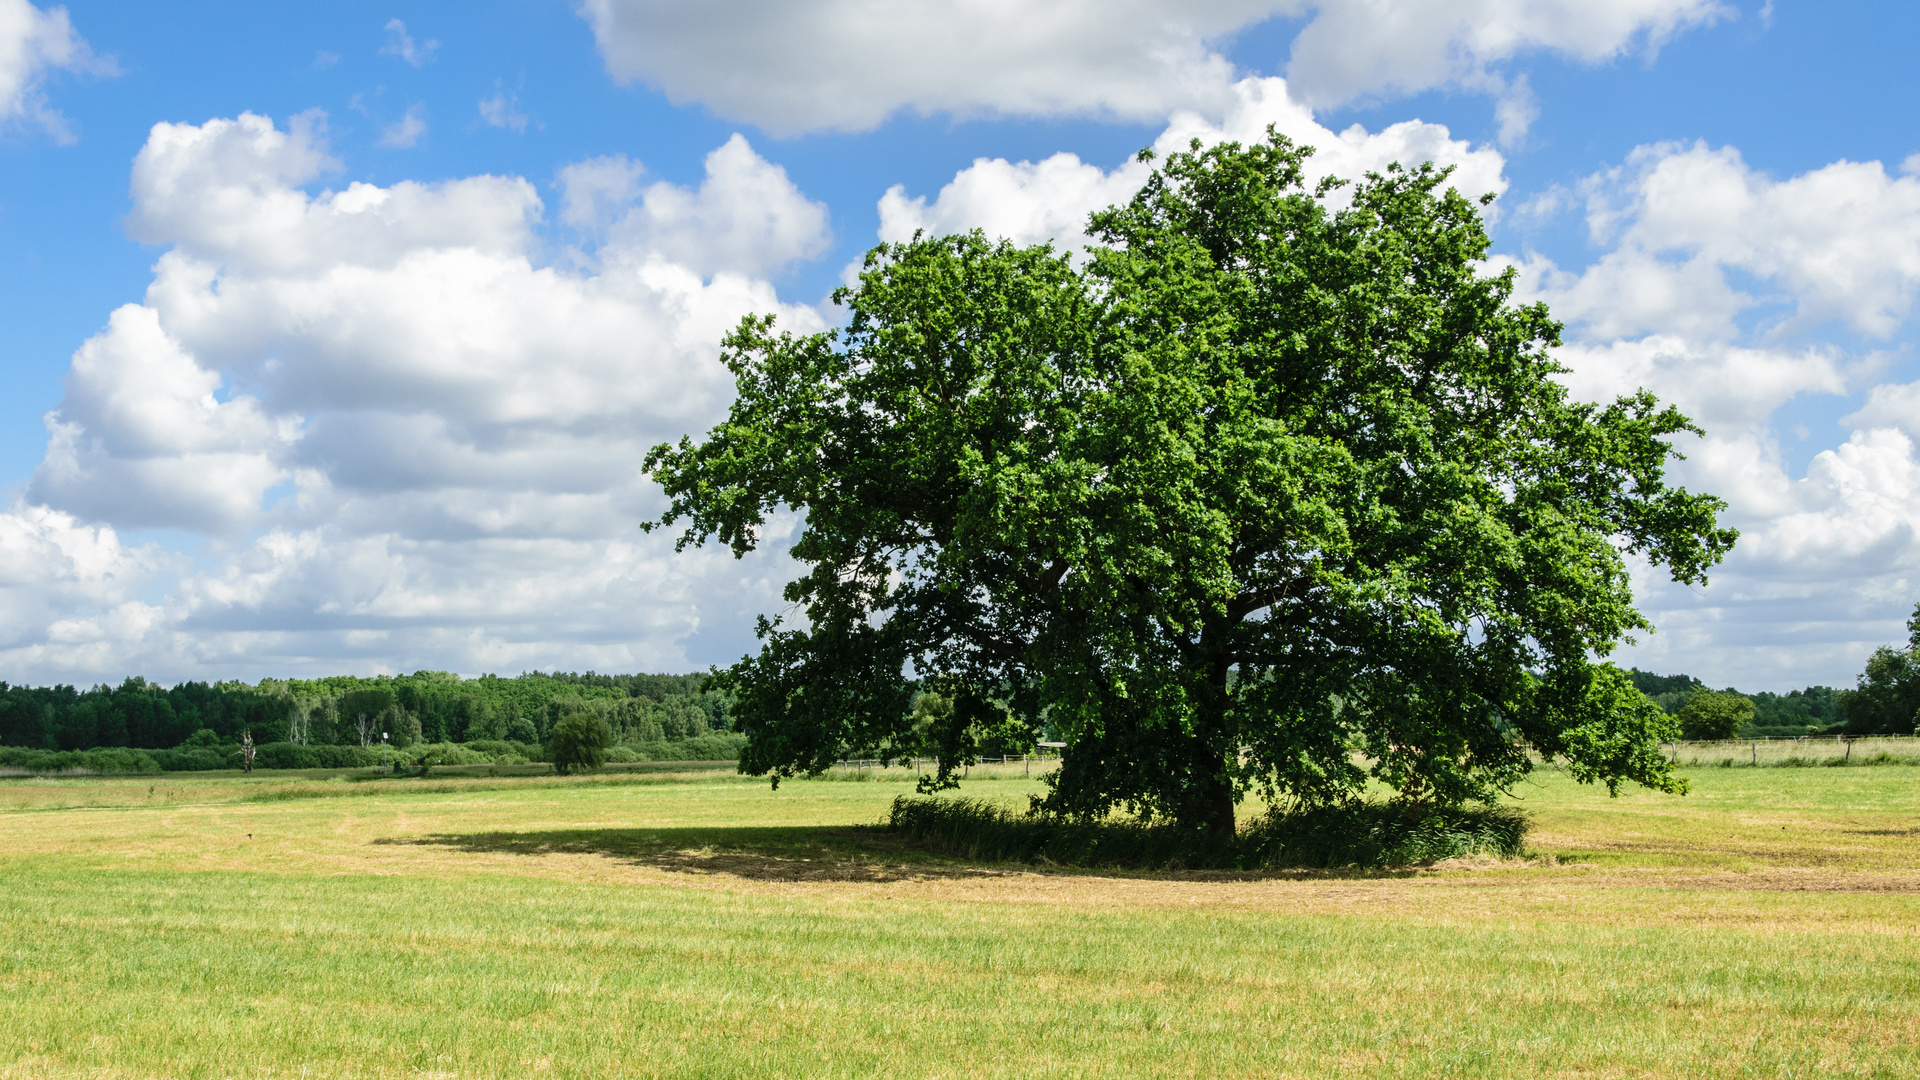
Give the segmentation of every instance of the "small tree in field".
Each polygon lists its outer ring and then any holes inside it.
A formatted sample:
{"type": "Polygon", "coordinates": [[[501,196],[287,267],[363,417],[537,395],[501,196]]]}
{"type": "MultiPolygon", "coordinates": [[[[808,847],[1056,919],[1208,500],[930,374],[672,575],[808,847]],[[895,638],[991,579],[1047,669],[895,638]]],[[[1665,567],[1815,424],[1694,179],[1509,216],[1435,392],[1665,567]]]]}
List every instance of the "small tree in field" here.
{"type": "Polygon", "coordinates": [[[869,255],[858,286],[835,294],[852,312],[845,330],[800,337],[776,332],[772,316],[749,318],[723,342],[738,398],[704,442],[655,447],[645,464],[673,501],[655,527],[686,521],[681,546],[717,539],[744,555],[781,507],[805,513],[792,555],[810,569],[784,591],[806,622],[761,621],[762,649],[715,682],[737,690],[736,723],[750,735],[741,770],[784,777],[913,743],[913,694],[930,689],[954,705],[933,727],[942,787],[1006,720],[1067,743],[1043,810],[1095,819],[1117,808],[1217,836],[1234,831],[1236,803],[1252,790],[1283,806],[1350,801],[1377,780],[1411,803],[1447,805],[1495,796],[1533,768],[1529,750],[1561,759],[1578,780],[1681,790],[1658,746],[1674,725],[1602,656],[1648,622],[1633,608],[1627,553],[1697,583],[1736,539],[1715,520],[1724,503],[1664,483],[1673,438],[1697,429],[1644,392],[1599,405],[1571,401],[1551,353],[1560,330],[1543,305],[1513,305],[1514,273],[1482,274],[1489,243],[1476,208],[1429,166],[1368,177],[1337,207],[1331,184],[1303,186],[1304,150],[1276,136],[1171,155],[1130,203],[1093,214],[1087,260],[963,235],[880,246],[869,255]]]}
{"type": "Polygon", "coordinates": [[[1755,715],[1755,707],[1752,699],[1736,692],[1701,691],[1692,695],[1676,715],[1683,738],[1690,740],[1716,740],[1732,738],[1752,721],[1755,715]]]}
{"type": "Polygon", "coordinates": [[[566,775],[576,768],[598,768],[605,764],[606,751],[612,742],[611,728],[599,714],[588,709],[567,714],[554,724],[549,733],[546,748],[557,774],[566,775]]]}
{"type": "Polygon", "coordinates": [[[1845,691],[1843,699],[1847,720],[1846,732],[1851,735],[1876,734],[1910,734],[1916,730],[1916,715],[1920,713],[1920,605],[1916,605],[1913,615],[1907,624],[1910,634],[1906,649],[1883,645],[1872,654],[1858,679],[1856,688],[1845,691]]]}

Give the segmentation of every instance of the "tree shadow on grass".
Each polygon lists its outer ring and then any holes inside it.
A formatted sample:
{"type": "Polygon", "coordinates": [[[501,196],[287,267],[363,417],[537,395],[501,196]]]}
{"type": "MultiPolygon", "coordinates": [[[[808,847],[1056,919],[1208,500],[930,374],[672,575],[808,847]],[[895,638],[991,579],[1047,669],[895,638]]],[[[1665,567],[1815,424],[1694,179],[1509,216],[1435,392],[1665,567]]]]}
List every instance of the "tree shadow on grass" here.
{"type": "Polygon", "coordinates": [[[596,854],[631,864],[675,872],[728,875],[763,881],[849,881],[882,882],[940,878],[992,877],[1024,872],[1031,868],[974,864],[914,849],[909,842],[877,826],[837,826],[833,827],[617,828],[429,835],[424,837],[375,839],[374,844],[431,846],[475,853],[500,853],[535,856],[559,853],[596,854]]]}
{"type": "Polygon", "coordinates": [[[375,839],[373,844],[422,846],[476,853],[500,853],[530,856],[564,853],[600,855],[633,865],[680,873],[732,876],[750,880],[788,882],[889,882],[940,879],[975,879],[1033,874],[1206,882],[1410,877],[1430,872],[1430,868],[1235,871],[1229,870],[1149,870],[972,861],[918,847],[914,842],[881,826],[823,826],[691,828],[614,828],[449,834],[375,839]]]}

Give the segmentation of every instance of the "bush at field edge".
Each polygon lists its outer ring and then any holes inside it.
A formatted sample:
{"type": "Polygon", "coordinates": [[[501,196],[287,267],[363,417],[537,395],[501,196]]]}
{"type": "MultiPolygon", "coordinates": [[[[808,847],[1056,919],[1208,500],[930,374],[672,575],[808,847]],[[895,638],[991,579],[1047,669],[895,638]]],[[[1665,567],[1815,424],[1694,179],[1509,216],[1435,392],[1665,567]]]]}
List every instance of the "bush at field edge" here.
{"type": "MultiPolygon", "coordinates": [[[[351,769],[411,764],[423,760],[434,766],[516,765],[547,760],[540,747],[507,740],[477,740],[467,743],[420,744],[408,747],[376,746],[303,745],[286,742],[263,743],[256,747],[255,770],[351,769]]],[[[187,745],[172,749],[103,748],[75,752],[0,746],[0,768],[38,774],[76,773],[126,775],[241,769],[243,764],[239,746],[187,745]]],[[[737,760],[747,738],[737,733],[723,732],[676,740],[613,747],[606,760],[613,762],[737,760]]]]}
{"type": "Polygon", "coordinates": [[[1015,811],[983,800],[899,796],[894,801],[886,827],[932,849],[970,859],[1109,868],[1198,869],[1379,868],[1437,861],[1471,854],[1518,855],[1531,822],[1523,813],[1508,807],[1427,808],[1417,811],[1392,803],[1359,802],[1259,816],[1230,839],[1216,839],[1167,825],[1122,821],[1085,822],[1015,811]]]}

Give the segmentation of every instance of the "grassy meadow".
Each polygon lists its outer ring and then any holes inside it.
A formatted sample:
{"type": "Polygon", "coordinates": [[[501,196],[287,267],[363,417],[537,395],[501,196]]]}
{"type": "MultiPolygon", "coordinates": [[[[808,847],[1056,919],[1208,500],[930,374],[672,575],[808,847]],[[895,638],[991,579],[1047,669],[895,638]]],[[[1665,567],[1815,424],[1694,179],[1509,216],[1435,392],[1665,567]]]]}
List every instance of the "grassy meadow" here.
{"type": "MultiPolygon", "coordinates": [[[[912,851],[871,826],[911,781],[910,769],[766,786],[718,766],[656,765],[576,778],[494,775],[363,781],[324,773],[0,780],[0,1077],[1239,1076],[1912,1076],[1920,1068],[1920,767],[1742,768],[1701,764],[1684,799],[1636,792],[1614,799],[1545,770],[1519,794],[1537,822],[1530,858],[1367,874],[1110,873],[964,864],[912,851]]],[[[1039,784],[1018,766],[978,769],[964,793],[1021,803],[1039,784]]]]}

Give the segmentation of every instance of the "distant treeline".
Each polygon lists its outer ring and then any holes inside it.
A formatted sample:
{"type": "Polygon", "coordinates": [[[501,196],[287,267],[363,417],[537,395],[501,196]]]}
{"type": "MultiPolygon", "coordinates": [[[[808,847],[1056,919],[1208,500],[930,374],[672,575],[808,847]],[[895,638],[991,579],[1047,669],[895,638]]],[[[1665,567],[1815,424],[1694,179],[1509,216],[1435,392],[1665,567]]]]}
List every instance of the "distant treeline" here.
{"type": "MultiPolygon", "coordinates": [[[[1772,737],[1852,733],[1857,734],[1911,733],[1914,725],[1911,712],[1906,716],[1904,729],[1896,725],[1883,730],[1880,718],[1850,717],[1848,701],[1860,692],[1823,686],[1813,686],[1783,694],[1764,692],[1745,694],[1729,686],[1717,693],[1740,695],[1752,703],[1753,717],[1738,735],[1772,737]]],[[[1713,691],[1693,675],[1681,674],[1661,675],[1633,668],[1629,673],[1634,685],[1668,712],[1678,714],[1696,694],[1713,691]]]]}
{"type": "Polygon", "coordinates": [[[167,688],[136,676],[114,686],[14,686],[0,680],[0,745],[46,751],[82,751],[104,748],[155,750],[237,744],[245,730],[255,742],[315,747],[394,747],[499,741],[538,746],[557,719],[583,709],[602,715],[619,743],[641,745],[692,739],[732,731],[730,695],[705,689],[706,675],[614,675],[534,672],[509,679],[490,674],[469,680],[447,672],[421,671],[411,675],[207,683],[187,681],[167,688]]]}
{"type": "MultiPolygon", "coordinates": [[[[477,740],[464,743],[417,744],[402,748],[389,745],[304,745],[287,742],[256,743],[254,769],[338,769],[424,765],[433,766],[516,765],[552,760],[543,746],[500,740],[477,740]]],[[[246,764],[240,745],[218,743],[209,729],[202,729],[180,746],[170,749],[99,748],[80,750],[55,750],[0,746],[0,775],[79,773],[142,774],[240,769],[246,764]]],[[[680,739],[618,744],[605,751],[608,762],[718,760],[737,759],[746,739],[738,733],[718,732],[680,739]]]]}
{"type": "MultiPolygon", "coordinates": [[[[732,756],[744,740],[733,728],[731,694],[706,688],[705,674],[526,673],[514,678],[486,675],[469,680],[448,672],[424,671],[399,676],[181,683],[167,687],[131,676],[117,686],[14,686],[0,680],[0,748],[15,748],[1,767],[29,767],[22,754],[34,755],[33,769],[92,768],[91,757],[49,758],[44,754],[97,754],[119,749],[144,753],[162,768],[217,768],[232,763],[244,730],[262,750],[261,767],[312,767],[384,762],[397,751],[430,746],[447,763],[480,753],[483,761],[539,760],[551,726],[570,713],[589,710],[606,720],[615,744],[632,750],[613,759],[680,758],[692,753],[732,756]]],[[[1699,693],[1737,695],[1751,703],[1753,713],[1736,734],[1758,736],[1912,733],[1920,696],[1920,648],[1878,652],[1856,690],[1816,686],[1784,694],[1714,691],[1692,675],[1630,671],[1634,684],[1669,713],[1680,714],[1699,693]]]]}

